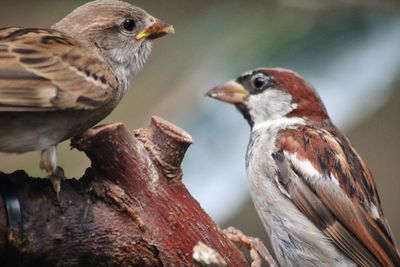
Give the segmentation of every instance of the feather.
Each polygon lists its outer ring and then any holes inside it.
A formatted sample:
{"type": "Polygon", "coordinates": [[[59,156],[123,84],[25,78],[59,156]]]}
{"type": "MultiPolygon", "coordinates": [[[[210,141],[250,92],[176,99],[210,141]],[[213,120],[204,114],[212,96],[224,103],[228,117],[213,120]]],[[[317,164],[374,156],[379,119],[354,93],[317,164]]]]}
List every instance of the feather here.
{"type": "Polygon", "coordinates": [[[281,130],[277,142],[279,152],[274,158],[278,168],[279,180],[297,207],[327,235],[340,249],[361,266],[400,266],[400,257],[393,240],[383,219],[383,214],[373,178],[371,173],[346,138],[333,126],[323,128],[302,125],[294,129],[281,130]]]}
{"type": "Polygon", "coordinates": [[[14,111],[18,112],[31,111],[77,109],[88,110],[97,108],[110,102],[115,97],[113,93],[118,84],[109,67],[95,54],[89,51],[75,41],[59,32],[54,30],[11,28],[2,28],[0,32],[0,111],[14,111]]]}

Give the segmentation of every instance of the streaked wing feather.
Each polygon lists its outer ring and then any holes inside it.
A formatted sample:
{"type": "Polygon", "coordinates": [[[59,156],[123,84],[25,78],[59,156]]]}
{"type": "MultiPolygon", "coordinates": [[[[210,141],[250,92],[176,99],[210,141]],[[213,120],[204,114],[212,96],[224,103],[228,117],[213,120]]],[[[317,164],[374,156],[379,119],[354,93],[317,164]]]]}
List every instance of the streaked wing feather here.
{"type": "MultiPolygon", "coordinates": [[[[277,144],[290,164],[291,173],[295,174],[296,179],[302,181],[308,189],[307,193],[312,192],[322,204],[322,208],[330,212],[336,220],[335,225],[342,225],[326,233],[330,236],[336,245],[361,266],[400,266],[400,257],[385,223],[374,181],[372,175],[362,160],[352,148],[348,140],[335,128],[325,129],[307,126],[303,126],[302,128],[282,131],[277,144]],[[319,175],[311,175],[301,167],[304,161],[309,162],[319,175]],[[379,213],[379,218],[374,218],[371,209],[375,206],[379,213]],[[375,265],[367,254],[371,253],[381,265],[375,265]],[[349,235],[357,239],[357,243],[353,239],[348,239],[349,235]],[[348,231],[348,235],[342,230],[348,231]]],[[[319,223],[320,230],[327,231],[323,224],[319,223]]],[[[314,208],[310,209],[315,213],[318,209],[314,208]]],[[[313,214],[307,214],[311,220],[313,214]]],[[[299,209],[306,209],[298,204],[299,209]]],[[[302,186],[299,190],[306,191],[302,186]]],[[[282,172],[290,173],[286,169],[282,172]]],[[[296,198],[288,192],[292,198],[296,198]]]]}
{"type": "Polygon", "coordinates": [[[83,48],[73,40],[54,30],[49,30],[14,28],[0,29],[0,111],[35,111],[69,109],[93,109],[109,102],[113,97],[114,90],[117,86],[117,82],[107,65],[91,53],[83,48]]]}
{"type": "Polygon", "coordinates": [[[373,266],[381,266],[372,254],[340,223],[319,198],[309,187],[304,180],[293,171],[293,168],[288,161],[283,152],[278,152],[273,155],[278,169],[278,180],[290,196],[296,206],[324,233],[333,240],[336,245],[346,254],[350,254],[352,259],[359,265],[364,267],[373,266]]]}
{"type": "Polygon", "coordinates": [[[361,241],[363,245],[373,253],[380,261],[385,266],[400,266],[400,259],[395,247],[372,218],[359,203],[353,203],[344,193],[341,197],[340,192],[336,192],[325,186],[321,183],[318,182],[314,184],[309,183],[309,186],[316,192],[318,192],[318,196],[325,205],[346,228],[361,241]]]}

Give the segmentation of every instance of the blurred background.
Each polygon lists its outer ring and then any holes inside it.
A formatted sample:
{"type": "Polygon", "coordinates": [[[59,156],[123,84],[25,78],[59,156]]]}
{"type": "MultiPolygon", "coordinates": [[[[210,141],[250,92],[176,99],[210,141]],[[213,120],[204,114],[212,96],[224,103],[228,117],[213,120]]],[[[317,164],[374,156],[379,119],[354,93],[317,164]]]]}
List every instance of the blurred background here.
{"type": "MultiPolygon", "coordinates": [[[[319,91],[335,124],[348,135],[375,175],[386,216],[400,242],[400,177],[398,168],[400,161],[400,2],[396,0],[258,0],[245,1],[225,0],[175,0],[169,1],[137,0],[130,2],[143,8],[153,15],[169,22],[175,26],[176,34],[156,41],[150,60],[135,79],[130,90],[119,106],[105,122],[123,121],[131,129],[147,126],[151,115],[159,115],[186,129],[195,138],[195,143],[189,150],[183,165],[185,183],[191,192],[214,219],[223,226],[233,225],[242,229],[245,233],[265,239],[261,224],[249,199],[244,163],[244,157],[250,131],[245,121],[234,108],[205,98],[204,93],[215,85],[237,76],[246,70],[261,66],[290,68],[307,78],[319,91]]],[[[85,2],[80,0],[46,1],[0,0],[0,26],[49,27],[75,8],[85,2]]],[[[25,168],[30,175],[43,177],[44,173],[39,170],[39,152],[15,156],[0,154],[0,169],[3,173],[25,168]]],[[[69,142],[64,142],[59,148],[59,164],[64,167],[67,177],[80,177],[90,163],[84,155],[76,151],[69,151],[69,142]]]]}

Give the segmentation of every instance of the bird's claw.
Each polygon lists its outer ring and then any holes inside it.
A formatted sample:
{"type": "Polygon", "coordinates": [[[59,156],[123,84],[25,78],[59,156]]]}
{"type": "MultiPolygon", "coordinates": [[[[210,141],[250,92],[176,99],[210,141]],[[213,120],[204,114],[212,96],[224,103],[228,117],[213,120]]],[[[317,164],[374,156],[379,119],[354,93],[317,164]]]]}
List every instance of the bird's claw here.
{"type": "Polygon", "coordinates": [[[245,235],[239,230],[233,227],[229,227],[224,230],[224,234],[234,243],[238,245],[243,246],[250,250],[250,255],[253,261],[251,264],[251,267],[258,267],[262,266],[262,258],[268,263],[270,267],[279,267],[268,250],[260,239],[252,237],[249,237],[245,235]]]}
{"type": "Polygon", "coordinates": [[[61,189],[61,180],[66,179],[64,170],[61,167],[57,166],[55,170],[51,173],[49,174],[48,178],[51,182],[53,187],[54,192],[55,191],[57,199],[58,202],[60,200],[59,196],[61,189]]]}

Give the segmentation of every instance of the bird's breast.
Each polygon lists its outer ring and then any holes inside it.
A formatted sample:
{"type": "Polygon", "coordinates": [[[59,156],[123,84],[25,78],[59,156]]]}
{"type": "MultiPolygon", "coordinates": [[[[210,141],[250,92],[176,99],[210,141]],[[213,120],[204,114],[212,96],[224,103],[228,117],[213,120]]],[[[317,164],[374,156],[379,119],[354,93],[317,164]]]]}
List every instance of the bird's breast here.
{"type": "Polygon", "coordinates": [[[65,110],[63,111],[33,112],[2,112],[0,118],[0,144],[0,152],[15,153],[21,153],[45,149],[53,145],[55,145],[80,133],[92,127],[108,115],[111,110],[65,110]]]}
{"type": "Polygon", "coordinates": [[[249,188],[254,205],[270,239],[274,250],[277,257],[282,266],[355,266],[350,260],[339,251],[331,242],[294,204],[291,199],[284,195],[278,187],[275,178],[277,176],[275,162],[272,157],[272,153],[276,152],[276,138],[279,128],[262,128],[253,131],[249,143],[246,158],[246,168],[249,184],[249,188]]]}

